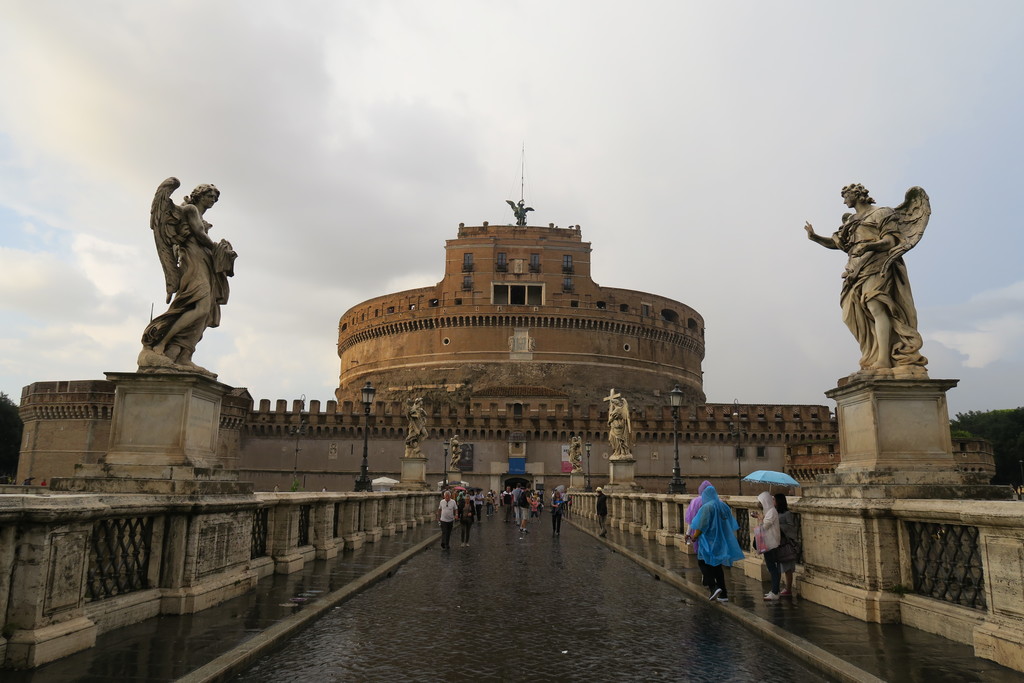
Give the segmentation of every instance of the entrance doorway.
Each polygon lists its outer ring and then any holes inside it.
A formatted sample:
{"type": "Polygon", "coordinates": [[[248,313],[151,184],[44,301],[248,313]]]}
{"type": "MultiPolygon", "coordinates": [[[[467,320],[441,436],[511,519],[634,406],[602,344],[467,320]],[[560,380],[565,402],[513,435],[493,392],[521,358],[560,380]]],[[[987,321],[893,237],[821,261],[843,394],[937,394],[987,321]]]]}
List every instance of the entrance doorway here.
{"type": "Polygon", "coordinates": [[[515,490],[521,483],[527,489],[531,488],[531,483],[528,479],[521,477],[510,477],[505,480],[504,485],[506,486],[510,486],[515,490]]]}

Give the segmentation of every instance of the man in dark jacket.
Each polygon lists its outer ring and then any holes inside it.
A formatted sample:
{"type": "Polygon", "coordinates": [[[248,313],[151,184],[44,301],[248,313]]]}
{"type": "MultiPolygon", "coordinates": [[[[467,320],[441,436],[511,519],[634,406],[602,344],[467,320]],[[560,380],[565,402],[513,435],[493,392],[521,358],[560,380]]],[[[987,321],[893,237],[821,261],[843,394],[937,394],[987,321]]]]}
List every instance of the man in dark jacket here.
{"type": "Polygon", "coordinates": [[[607,531],[605,522],[608,512],[607,496],[604,493],[602,487],[596,488],[597,494],[596,512],[598,517],[599,525],[601,530],[599,536],[603,537],[606,536],[607,531]]]}

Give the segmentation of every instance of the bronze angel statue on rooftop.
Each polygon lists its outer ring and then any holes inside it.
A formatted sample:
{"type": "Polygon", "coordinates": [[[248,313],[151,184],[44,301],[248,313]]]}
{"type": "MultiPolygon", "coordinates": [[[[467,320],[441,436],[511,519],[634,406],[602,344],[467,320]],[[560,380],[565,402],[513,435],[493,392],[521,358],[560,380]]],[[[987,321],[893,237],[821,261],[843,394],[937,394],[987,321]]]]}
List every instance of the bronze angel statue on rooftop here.
{"type": "Polygon", "coordinates": [[[527,226],[526,219],[527,213],[535,210],[531,207],[526,207],[523,199],[516,203],[511,200],[506,200],[514,212],[516,219],[516,226],[527,226]]]}
{"type": "Polygon", "coordinates": [[[192,356],[206,329],[220,325],[220,307],[228,302],[229,289],[227,278],[233,275],[234,261],[237,255],[228,241],[214,242],[208,234],[213,225],[204,220],[204,215],[219,199],[220,191],[212,184],[199,184],[178,206],[173,203],[170,196],[181,184],[177,178],[171,177],[161,183],[153,199],[150,224],[165,277],[167,311],[151,321],[142,335],[143,349],[138,358],[139,372],[195,372],[216,378],[215,374],[193,363],[192,356]]]}
{"type": "Polygon", "coordinates": [[[827,248],[841,250],[849,255],[844,273],[840,302],[844,321],[861,346],[860,370],[854,376],[927,377],[927,359],[920,353],[922,339],[917,328],[917,313],[903,256],[919,242],[927,226],[931,212],[929,197],[921,187],[912,187],[906,193],[904,202],[895,208],[876,207],[866,188],[860,184],[850,184],[841,190],[844,203],[855,212],[844,214],[842,226],[830,237],[816,235],[810,222],[804,225],[809,239],[827,248]]]}

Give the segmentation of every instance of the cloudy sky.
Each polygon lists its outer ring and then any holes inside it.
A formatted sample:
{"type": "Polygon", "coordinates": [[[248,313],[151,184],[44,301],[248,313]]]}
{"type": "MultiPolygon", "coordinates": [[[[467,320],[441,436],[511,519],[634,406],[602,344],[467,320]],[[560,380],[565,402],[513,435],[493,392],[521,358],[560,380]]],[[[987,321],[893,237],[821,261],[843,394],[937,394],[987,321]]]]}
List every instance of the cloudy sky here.
{"type": "Polygon", "coordinates": [[[838,295],[845,255],[807,241],[803,221],[830,235],[844,210],[838,190],[849,182],[865,183],[881,206],[900,204],[907,188],[920,184],[932,197],[933,217],[922,242],[907,256],[931,377],[962,380],[949,396],[951,413],[1024,405],[1024,240],[1015,204],[1024,176],[1024,2],[855,2],[420,2],[104,1],[4,0],[0,33],[0,390],[15,398],[32,381],[101,378],[105,371],[132,371],[151,308],[163,309],[163,280],[148,224],[152,194],[164,177],[177,176],[185,189],[210,181],[222,190],[221,202],[205,216],[240,254],[222,326],[207,333],[194,359],[258,398],[331,399],[337,382],[336,331],[341,313],[370,296],[438,282],[443,273],[443,246],[459,226],[512,220],[505,199],[518,199],[522,148],[525,152],[525,190],[533,224],[579,225],[593,248],[593,275],[598,284],[662,294],[694,306],[706,320],[705,389],[710,402],[827,403],[823,392],[856,368],[859,350],[840,318],[838,295]]]}

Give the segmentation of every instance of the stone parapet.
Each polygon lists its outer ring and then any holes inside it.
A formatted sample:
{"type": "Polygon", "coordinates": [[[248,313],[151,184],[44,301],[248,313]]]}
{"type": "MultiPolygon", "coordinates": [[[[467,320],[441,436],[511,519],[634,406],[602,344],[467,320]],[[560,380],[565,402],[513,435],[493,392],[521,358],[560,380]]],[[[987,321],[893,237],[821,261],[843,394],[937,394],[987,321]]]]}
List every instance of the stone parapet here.
{"type": "Polygon", "coordinates": [[[367,494],[290,493],[247,495],[134,495],[105,493],[36,495],[0,495],[0,645],[3,668],[33,668],[93,645],[98,634],[162,614],[184,614],[197,612],[244,593],[271,572],[292,573],[314,559],[335,557],[350,537],[371,543],[385,533],[398,533],[425,520],[436,501],[436,494],[412,492],[367,494]]]}

